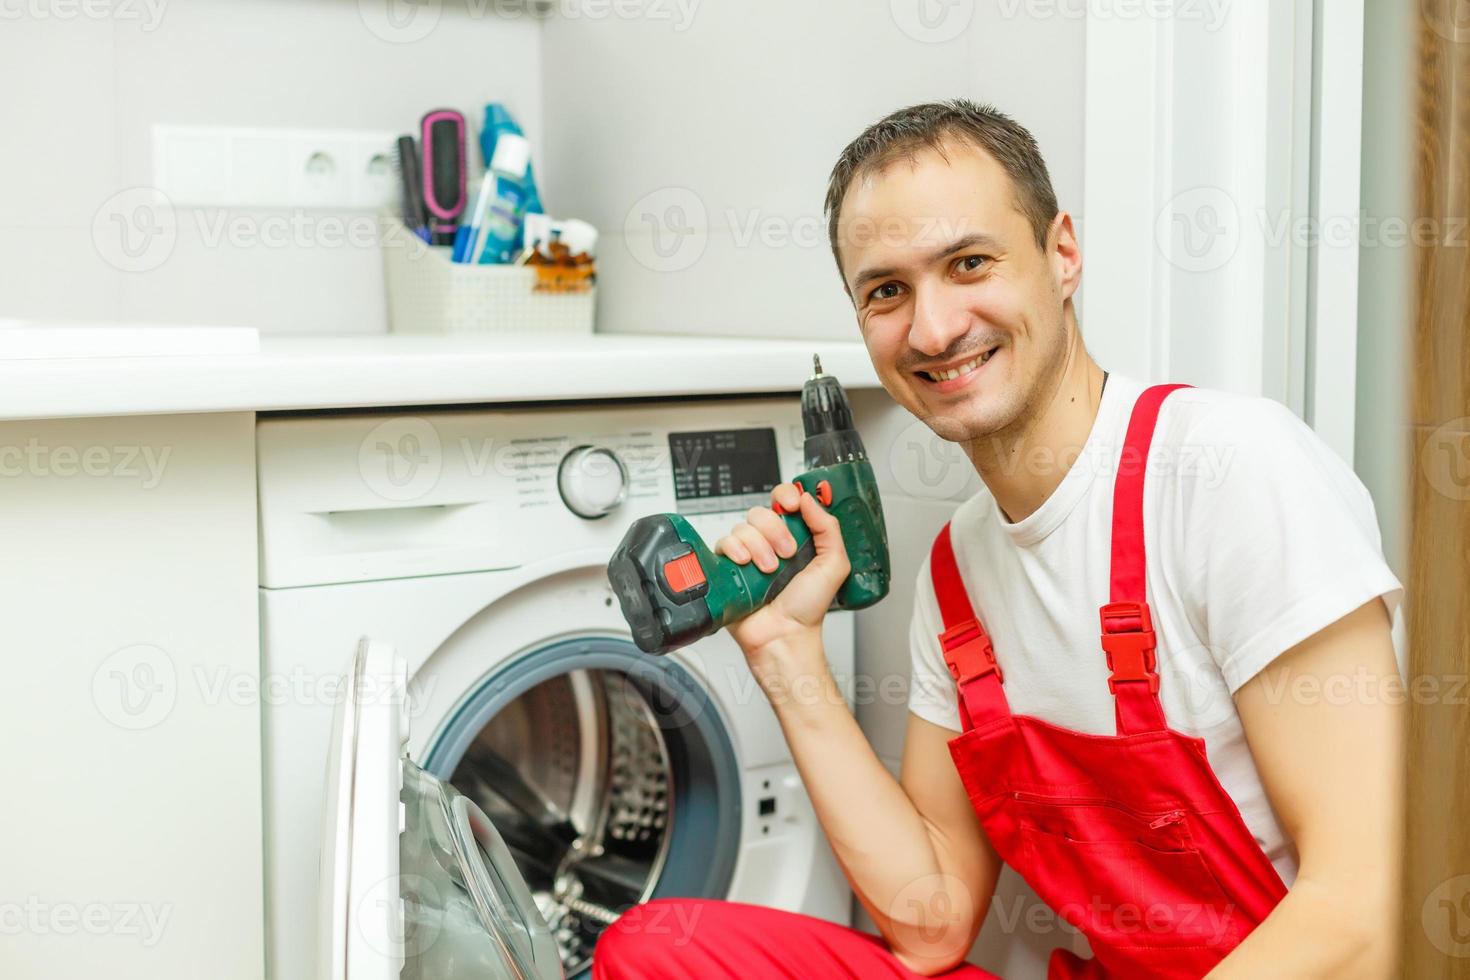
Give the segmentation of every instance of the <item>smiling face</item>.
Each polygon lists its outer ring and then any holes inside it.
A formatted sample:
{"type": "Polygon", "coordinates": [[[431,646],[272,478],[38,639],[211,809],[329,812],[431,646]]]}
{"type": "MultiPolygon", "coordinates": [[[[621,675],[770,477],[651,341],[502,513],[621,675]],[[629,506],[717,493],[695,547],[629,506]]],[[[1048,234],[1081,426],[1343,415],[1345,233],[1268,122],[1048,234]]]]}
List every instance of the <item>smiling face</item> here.
{"type": "Polygon", "coordinates": [[[941,153],[927,147],[854,180],[844,196],[838,224],[839,262],[867,348],[881,382],[890,395],[945,440],[959,442],[1020,429],[1041,409],[1063,373],[1071,346],[1065,304],[1075,291],[1081,267],[1068,216],[1061,214],[1052,222],[1045,251],[1038,245],[1030,223],[1017,206],[1013,184],[1002,166],[985,151],[965,141],[949,140],[941,153]]]}

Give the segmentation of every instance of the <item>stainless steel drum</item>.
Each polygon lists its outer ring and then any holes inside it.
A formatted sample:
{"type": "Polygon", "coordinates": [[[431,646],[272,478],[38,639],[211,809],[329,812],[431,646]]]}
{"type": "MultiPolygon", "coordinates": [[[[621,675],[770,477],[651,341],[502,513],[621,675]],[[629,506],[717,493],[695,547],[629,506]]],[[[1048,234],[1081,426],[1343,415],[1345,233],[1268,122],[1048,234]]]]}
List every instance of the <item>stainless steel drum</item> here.
{"type": "Polygon", "coordinates": [[[649,658],[625,641],[604,640],[562,645],[499,670],[469,700],[429,752],[428,769],[442,775],[487,813],[511,852],[555,937],[569,978],[588,968],[597,937],[625,908],[659,894],[722,896],[727,889],[738,842],[738,778],[728,734],[703,689],[669,658],[649,658]]]}

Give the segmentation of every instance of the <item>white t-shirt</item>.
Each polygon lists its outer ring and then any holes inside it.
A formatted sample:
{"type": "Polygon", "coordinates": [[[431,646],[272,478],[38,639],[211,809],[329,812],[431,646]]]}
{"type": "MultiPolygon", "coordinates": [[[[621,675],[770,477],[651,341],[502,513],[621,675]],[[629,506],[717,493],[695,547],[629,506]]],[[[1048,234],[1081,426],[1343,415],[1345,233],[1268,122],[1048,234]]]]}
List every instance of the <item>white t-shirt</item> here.
{"type": "MultiPolygon", "coordinates": [[[[1205,739],[1209,763],[1287,885],[1296,878],[1297,853],[1274,816],[1249,751],[1231,695],[1284,651],[1379,595],[1397,623],[1402,587],[1383,558],[1372,499],[1350,468],[1297,417],[1274,400],[1183,388],[1164,400],[1146,469],[1144,502],[1147,590],[1157,642],[1160,697],[1170,727],[1205,739]]],[[[1085,447],[1043,506],[1020,522],[1008,523],[986,489],[965,501],[951,518],[951,533],[957,566],[975,612],[991,635],[1011,710],[1081,732],[1115,734],[1115,714],[1099,632],[1098,608],[1109,600],[1110,544],[1113,487],[1130,413],[1144,385],[1113,373],[1104,388],[1098,415],[1085,447]]],[[[919,569],[911,631],[912,682],[908,707],[922,719],[960,731],[955,684],[944,663],[938,636],[943,627],[926,556],[919,569]]],[[[1020,466],[1068,465],[1039,457],[1015,462],[1020,466]]]]}

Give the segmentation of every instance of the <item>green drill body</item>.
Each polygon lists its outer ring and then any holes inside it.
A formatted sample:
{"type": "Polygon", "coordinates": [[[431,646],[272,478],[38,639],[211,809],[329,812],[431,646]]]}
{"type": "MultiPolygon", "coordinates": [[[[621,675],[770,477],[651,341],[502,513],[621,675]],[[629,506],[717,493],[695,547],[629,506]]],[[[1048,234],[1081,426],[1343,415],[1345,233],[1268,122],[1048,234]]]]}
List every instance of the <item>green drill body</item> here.
{"type": "MultiPolygon", "coordinates": [[[[752,562],[738,563],[726,556],[715,556],[687,520],[678,514],[649,515],[634,522],[610,560],[607,573],[638,646],[647,653],[663,654],[722,629],[770,602],[815,556],[815,541],[799,512],[780,515],[798,547],[793,557],[780,559],[774,572],[763,572],[752,562]],[[697,561],[697,573],[688,563],[697,561]]],[[[881,502],[873,469],[853,425],[850,407],[837,379],[824,375],[814,357],[814,374],[802,391],[806,470],[792,480],[814,495],[838,521],[851,570],[828,609],[857,610],[874,604],[887,594],[892,576],[881,502]]]]}
{"type": "MultiPolygon", "coordinates": [[[[890,577],[889,559],[881,506],[871,465],[866,459],[808,470],[793,480],[809,491],[825,479],[832,488],[832,503],[826,509],[837,518],[851,567],[850,575],[838,591],[829,609],[857,610],[873,604],[887,594],[890,577]]],[[[781,590],[772,585],[783,585],[815,555],[811,533],[800,513],[780,515],[798,546],[794,558],[782,561],[772,573],[762,572],[753,561],[742,564],[710,552],[688,521],[678,515],[668,515],[680,539],[693,546],[710,585],[705,600],[716,631],[766,605],[781,590]],[[804,551],[811,553],[796,566],[804,551]]]]}

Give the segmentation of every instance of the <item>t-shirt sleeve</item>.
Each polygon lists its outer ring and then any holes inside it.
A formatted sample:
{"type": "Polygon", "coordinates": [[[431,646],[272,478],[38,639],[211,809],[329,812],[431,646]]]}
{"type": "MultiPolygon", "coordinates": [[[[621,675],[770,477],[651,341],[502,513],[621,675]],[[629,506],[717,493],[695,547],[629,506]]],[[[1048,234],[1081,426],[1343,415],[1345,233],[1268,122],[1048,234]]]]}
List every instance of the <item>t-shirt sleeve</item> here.
{"type": "Polygon", "coordinates": [[[1348,465],[1284,405],[1265,398],[1238,398],[1215,405],[1189,430],[1183,449],[1197,457],[1193,473],[1180,477],[1182,552],[1185,561],[1186,599],[1232,694],[1285,651],[1378,596],[1393,615],[1402,597],[1402,587],[1384,559],[1372,498],[1348,465]]]}
{"type": "Polygon", "coordinates": [[[955,683],[946,666],[938,639],[940,614],[931,576],[929,560],[927,554],[920,565],[915,585],[913,609],[910,624],[910,645],[911,673],[908,705],[911,712],[923,719],[939,726],[958,732],[961,728],[955,683]]]}

